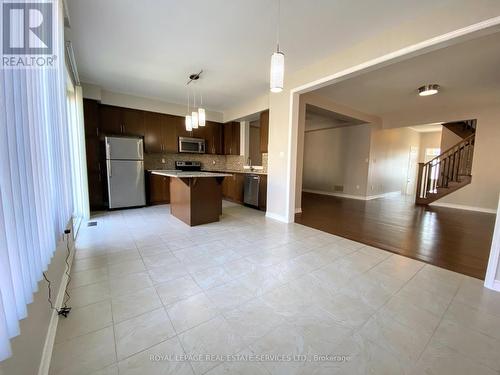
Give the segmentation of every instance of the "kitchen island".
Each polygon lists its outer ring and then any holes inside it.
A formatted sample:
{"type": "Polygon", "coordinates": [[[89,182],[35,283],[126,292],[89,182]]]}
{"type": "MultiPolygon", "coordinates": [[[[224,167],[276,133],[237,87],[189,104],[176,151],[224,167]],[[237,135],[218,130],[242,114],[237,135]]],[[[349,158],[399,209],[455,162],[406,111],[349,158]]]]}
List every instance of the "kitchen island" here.
{"type": "Polygon", "coordinates": [[[162,176],[170,177],[170,204],[171,214],[187,224],[193,226],[219,221],[219,218],[222,213],[222,180],[226,177],[232,176],[231,174],[196,171],[162,170],[154,170],[150,173],[162,176]]]}

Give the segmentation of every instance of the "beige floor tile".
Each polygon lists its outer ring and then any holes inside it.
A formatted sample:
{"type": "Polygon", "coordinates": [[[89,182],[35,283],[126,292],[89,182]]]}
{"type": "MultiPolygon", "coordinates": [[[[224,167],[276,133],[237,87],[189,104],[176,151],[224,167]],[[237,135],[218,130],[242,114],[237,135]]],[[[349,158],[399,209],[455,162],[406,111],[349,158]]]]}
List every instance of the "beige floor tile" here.
{"type": "Polygon", "coordinates": [[[108,327],[101,330],[74,338],[74,339],[57,344],[54,347],[50,370],[50,375],[87,375],[92,372],[103,368],[114,363],[116,360],[113,327],[108,327]]]}
{"type": "Polygon", "coordinates": [[[112,298],[113,319],[115,323],[123,321],[142,314],[149,311],[156,309],[163,305],[154,288],[141,289],[141,290],[124,295],[112,298]]]}
{"type": "Polygon", "coordinates": [[[482,310],[477,309],[457,301],[453,301],[447,310],[444,316],[444,319],[451,321],[460,325],[466,326],[468,328],[480,332],[497,339],[500,340],[500,315],[494,315],[482,310]]]}
{"type": "Polygon", "coordinates": [[[101,329],[111,325],[112,321],[111,305],[110,301],[104,301],[78,308],[73,308],[67,318],[61,317],[59,319],[56,338],[56,343],[57,343],[101,329]]]}
{"type": "Polygon", "coordinates": [[[80,307],[98,302],[104,301],[110,298],[110,293],[108,281],[104,281],[76,288],[70,291],[71,299],[71,306],[75,308],[80,307]]]}
{"type": "Polygon", "coordinates": [[[403,325],[389,316],[384,315],[382,312],[371,318],[362,328],[359,332],[360,336],[366,340],[369,340],[384,348],[402,361],[412,364],[416,363],[424,349],[432,334],[425,332],[411,329],[407,326],[403,325]]]}
{"type": "Polygon", "coordinates": [[[185,355],[177,337],[172,338],[124,360],[118,363],[120,375],[192,375],[193,373],[191,366],[183,357],[185,355]]]}
{"type": "Polygon", "coordinates": [[[250,344],[259,338],[263,336],[284,322],[284,318],[279,314],[274,311],[271,307],[266,305],[260,298],[258,298],[245,303],[234,310],[228,311],[223,314],[226,320],[233,330],[243,339],[246,344],[250,344]]]}
{"type": "Polygon", "coordinates": [[[106,281],[108,278],[108,271],[107,267],[102,267],[78,272],[71,272],[71,280],[68,286],[68,289],[75,289],[75,288],[92,284],[99,282],[106,281]]]}
{"type": "Polygon", "coordinates": [[[226,273],[223,267],[219,266],[220,267],[213,267],[191,274],[197,284],[203,289],[205,290],[225,284],[233,279],[226,273]]]}
{"type": "Polygon", "coordinates": [[[181,300],[202,292],[202,289],[196,283],[191,276],[185,276],[165,283],[159,284],[156,287],[157,292],[161,299],[163,304],[166,306],[170,305],[181,300]]]}
{"type": "Polygon", "coordinates": [[[239,280],[231,281],[221,286],[210,289],[205,292],[206,295],[214,304],[220,311],[228,311],[235,308],[240,305],[254,297],[254,295],[252,291],[246,288],[245,284],[239,280]]]}
{"type": "Polygon", "coordinates": [[[166,312],[163,307],[124,321],[115,325],[115,335],[118,360],[121,360],[134,354],[157,344],[171,337],[175,336],[175,332],[166,312]]]}
{"type": "Polygon", "coordinates": [[[130,260],[112,264],[108,266],[109,272],[109,277],[112,278],[121,277],[124,275],[140,272],[144,272],[146,269],[141,259],[136,259],[134,260],[130,260]]]}
{"type": "Polygon", "coordinates": [[[189,276],[189,274],[185,268],[178,263],[174,263],[164,266],[156,267],[152,267],[147,270],[152,280],[155,285],[163,283],[180,278],[185,276],[189,276]]]}
{"type": "MultiPolygon", "coordinates": [[[[191,329],[180,335],[180,340],[184,349],[188,355],[217,355],[222,356],[237,353],[245,347],[243,340],[237,334],[226,321],[223,317],[218,316],[196,327],[191,329]]],[[[192,361],[191,363],[196,374],[202,374],[217,365],[220,361],[192,361]]]]}
{"type": "Polygon", "coordinates": [[[472,358],[477,362],[482,364],[497,371],[500,371],[500,341],[484,334],[470,329],[468,327],[449,320],[443,319],[432,339],[453,349],[462,355],[472,358]]]}
{"type": "Polygon", "coordinates": [[[200,293],[198,294],[177,302],[168,307],[167,311],[174,327],[177,333],[180,333],[187,330],[215,317],[216,315],[220,314],[220,312],[213,303],[208,298],[205,294],[200,293]]]}
{"type": "Polygon", "coordinates": [[[426,374],[431,375],[491,375],[498,374],[498,372],[478,363],[472,358],[465,356],[441,343],[433,340],[427,347],[411,374],[414,375],[426,374]]]}
{"type": "Polygon", "coordinates": [[[117,278],[113,278],[109,280],[110,292],[113,297],[117,297],[121,295],[129,294],[133,292],[153,286],[153,284],[150,278],[148,273],[144,271],[145,272],[132,273],[130,274],[126,273],[117,278]]]}

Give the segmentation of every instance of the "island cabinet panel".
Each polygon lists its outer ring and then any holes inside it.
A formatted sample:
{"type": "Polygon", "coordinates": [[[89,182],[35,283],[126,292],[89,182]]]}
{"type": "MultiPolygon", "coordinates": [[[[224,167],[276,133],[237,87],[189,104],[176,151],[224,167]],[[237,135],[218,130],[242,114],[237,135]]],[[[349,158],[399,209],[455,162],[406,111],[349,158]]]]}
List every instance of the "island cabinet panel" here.
{"type": "Polygon", "coordinates": [[[100,120],[103,136],[110,135],[122,135],[142,137],[145,131],[144,126],[144,112],[139,110],[118,107],[106,105],[100,105],[100,120]]]}
{"type": "Polygon", "coordinates": [[[260,152],[263,153],[267,153],[268,151],[268,145],[269,123],[269,110],[265,110],[267,111],[262,112],[260,116],[260,152]]]}
{"type": "Polygon", "coordinates": [[[147,196],[149,205],[164,204],[170,203],[170,177],[157,175],[148,172],[147,185],[147,196]]]}
{"type": "Polygon", "coordinates": [[[170,207],[172,215],[191,226],[199,225],[217,221],[222,212],[221,187],[221,178],[217,177],[203,178],[193,178],[170,178],[171,203],[170,207]]]}
{"type": "Polygon", "coordinates": [[[240,155],[240,124],[237,122],[230,122],[223,125],[223,146],[225,155],[240,155]]]}

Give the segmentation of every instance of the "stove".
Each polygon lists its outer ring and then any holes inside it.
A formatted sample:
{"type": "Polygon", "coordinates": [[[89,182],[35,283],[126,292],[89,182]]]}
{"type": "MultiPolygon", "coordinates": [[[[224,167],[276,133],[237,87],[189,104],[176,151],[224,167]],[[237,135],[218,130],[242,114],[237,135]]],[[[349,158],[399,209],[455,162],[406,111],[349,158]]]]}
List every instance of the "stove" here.
{"type": "Polygon", "coordinates": [[[187,171],[201,171],[201,166],[202,168],[201,162],[197,161],[176,161],[175,164],[175,168],[176,170],[187,171]]]}

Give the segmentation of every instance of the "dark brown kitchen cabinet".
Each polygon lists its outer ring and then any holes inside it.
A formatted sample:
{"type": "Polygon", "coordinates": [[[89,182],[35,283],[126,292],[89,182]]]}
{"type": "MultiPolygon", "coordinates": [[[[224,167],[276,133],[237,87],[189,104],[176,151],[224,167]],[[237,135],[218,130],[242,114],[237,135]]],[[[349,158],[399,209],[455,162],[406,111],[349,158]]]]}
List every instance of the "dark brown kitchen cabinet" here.
{"type": "Polygon", "coordinates": [[[144,115],[145,132],[144,139],[144,148],[146,153],[154,154],[155,153],[162,153],[164,149],[165,145],[165,137],[163,115],[158,113],[150,112],[145,112],[144,115]]]}
{"type": "Polygon", "coordinates": [[[230,122],[223,125],[223,137],[224,155],[240,155],[240,124],[237,122],[230,122]]]}
{"type": "Polygon", "coordinates": [[[148,172],[147,185],[147,203],[150,205],[162,204],[166,204],[170,203],[170,178],[165,176],[156,175],[148,172]]]}
{"type": "Polygon", "coordinates": [[[91,137],[99,137],[99,104],[96,100],[84,99],[83,104],[84,115],[85,129],[85,134],[86,138],[91,137]]]}
{"type": "Polygon", "coordinates": [[[100,105],[100,120],[102,132],[105,135],[123,135],[140,137],[144,136],[144,112],[139,110],[118,107],[105,105],[100,105]]]}
{"type": "Polygon", "coordinates": [[[258,206],[259,210],[266,211],[267,205],[267,175],[260,175],[259,194],[259,201],[258,206]]]}
{"type": "Polygon", "coordinates": [[[206,154],[222,154],[222,124],[215,122],[207,121],[205,128],[204,138],[206,139],[206,154]]]}
{"type": "Polygon", "coordinates": [[[131,136],[142,137],[144,136],[144,111],[132,109],[124,108],[122,110],[122,134],[131,136]]]}
{"type": "Polygon", "coordinates": [[[121,135],[122,131],[121,108],[112,106],[102,105],[100,107],[100,126],[101,130],[100,134],[102,138],[107,135],[121,135]]]}
{"type": "Polygon", "coordinates": [[[222,186],[222,192],[223,198],[234,202],[242,204],[244,197],[244,174],[240,173],[235,173],[230,176],[224,178],[222,186]]]}
{"type": "Polygon", "coordinates": [[[84,113],[85,139],[86,155],[88,179],[89,199],[89,203],[91,210],[100,210],[104,208],[106,199],[104,175],[103,153],[100,140],[100,127],[99,104],[96,100],[84,99],[83,103],[84,113]]]}
{"type": "Polygon", "coordinates": [[[268,145],[269,123],[269,110],[266,110],[260,114],[260,152],[263,153],[267,153],[268,151],[268,145]]]}

